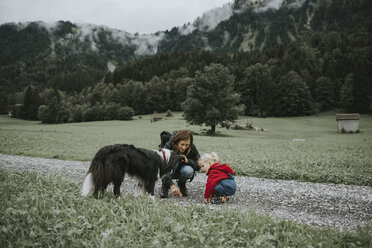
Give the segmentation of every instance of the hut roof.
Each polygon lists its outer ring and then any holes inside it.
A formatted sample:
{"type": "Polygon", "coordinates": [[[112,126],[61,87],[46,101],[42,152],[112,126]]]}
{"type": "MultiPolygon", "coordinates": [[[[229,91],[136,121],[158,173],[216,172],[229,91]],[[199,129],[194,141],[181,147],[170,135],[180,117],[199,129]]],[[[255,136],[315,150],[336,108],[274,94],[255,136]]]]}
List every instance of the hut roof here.
{"type": "Polygon", "coordinates": [[[350,114],[336,114],[336,120],[359,120],[360,118],[360,117],[359,113],[352,113],[350,114]]]}

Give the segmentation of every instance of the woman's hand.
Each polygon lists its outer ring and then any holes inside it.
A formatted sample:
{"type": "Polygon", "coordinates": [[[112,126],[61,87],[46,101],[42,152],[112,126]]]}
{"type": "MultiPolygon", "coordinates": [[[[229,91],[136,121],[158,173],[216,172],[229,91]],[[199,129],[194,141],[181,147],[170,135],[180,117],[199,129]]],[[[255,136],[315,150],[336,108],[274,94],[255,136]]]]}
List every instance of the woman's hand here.
{"type": "Polygon", "coordinates": [[[188,164],[188,160],[186,156],[182,154],[183,155],[180,155],[182,158],[185,164],[188,164]]]}
{"type": "Polygon", "coordinates": [[[178,189],[174,184],[170,186],[172,193],[173,196],[177,196],[182,197],[183,196],[179,189],[178,189]]]}

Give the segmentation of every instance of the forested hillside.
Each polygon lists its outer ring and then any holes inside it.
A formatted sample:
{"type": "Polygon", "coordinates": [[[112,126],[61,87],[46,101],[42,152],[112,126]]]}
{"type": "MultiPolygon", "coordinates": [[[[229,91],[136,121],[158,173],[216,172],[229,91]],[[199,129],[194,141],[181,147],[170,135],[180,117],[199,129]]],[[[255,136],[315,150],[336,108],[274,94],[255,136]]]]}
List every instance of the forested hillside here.
{"type": "Polygon", "coordinates": [[[108,61],[113,61],[114,64],[123,66],[129,62],[134,61],[141,56],[153,53],[149,38],[145,36],[133,35],[122,31],[110,29],[106,27],[91,25],[78,25],[61,21],[54,24],[48,24],[40,22],[34,22],[26,24],[20,24],[9,23],[0,26],[0,70],[1,90],[7,92],[21,89],[31,83],[42,88],[51,87],[69,92],[75,91],[79,92],[84,88],[93,84],[103,78],[108,61]]]}
{"type": "MultiPolygon", "coordinates": [[[[165,32],[166,38],[161,41],[159,47],[159,52],[164,52],[195,49],[199,51],[208,50],[223,52],[250,51],[263,48],[274,45],[287,45],[294,41],[308,42],[314,32],[318,32],[327,33],[333,31],[339,32],[366,27],[371,23],[371,15],[372,5],[370,1],[360,0],[290,0],[284,1],[280,8],[269,7],[261,1],[236,0],[232,6],[232,14],[230,18],[219,23],[214,29],[210,30],[207,24],[200,27],[200,23],[204,23],[202,19],[198,19],[193,23],[180,28],[175,27],[170,31],[165,32]]],[[[280,0],[274,1],[271,2],[281,2],[280,0]]]]}
{"type": "Polygon", "coordinates": [[[210,11],[193,22],[168,30],[149,35],[130,34],[122,31],[91,25],[79,25],[68,22],[60,22],[53,25],[42,23],[16,24],[5,24],[0,26],[0,86],[1,112],[6,113],[10,107],[16,116],[31,119],[44,118],[45,122],[83,121],[103,119],[126,119],[135,113],[139,114],[183,109],[182,104],[186,99],[187,87],[193,84],[196,72],[202,73],[206,66],[223,65],[234,78],[234,89],[240,96],[239,103],[245,114],[263,116],[290,116],[309,115],[335,107],[354,112],[369,113],[372,109],[372,2],[368,0],[286,0],[279,7],[272,6],[272,1],[257,1],[237,0],[232,3],[210,11]],[[117,67],[113,73],[107,70],[108,61],[117,67]],[[26,108],[25,104],[31,103],[36,106],[26,108]]]}

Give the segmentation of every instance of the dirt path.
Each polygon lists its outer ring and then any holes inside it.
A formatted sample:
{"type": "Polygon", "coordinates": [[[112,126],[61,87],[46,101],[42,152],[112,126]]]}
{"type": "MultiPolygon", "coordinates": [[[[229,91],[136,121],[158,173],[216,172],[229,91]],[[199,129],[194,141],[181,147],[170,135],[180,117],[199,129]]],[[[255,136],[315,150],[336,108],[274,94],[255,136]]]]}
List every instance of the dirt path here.
{"type": "MultiPolygon", "coordinates": [[[[289,219],[301,223],[322,227],[328,227],[341,230],[344,229],[352,229],[358,226],[372,225],[372,187],[366,187],[343,185],[328,184],[306,183],[291,181],[274,180],[237,176],[236,180],[238,187],[237,192],[226,205],[208,205],[211,209],[228,207],[229,208],[241,208],[244,210],[248,210],[252,209],[259,213],[266,214],[283,219],[289,219]]],[[[34,171],[47,174],[58,174],[81,185],[90,162],[67,161],[52,159],[48,159],[6,155],[0,154],[0,169],[4,169],[20,171],[34,171]]],[[[193,182],[187,184],[189,191],[189,196],[179,199],[167,199],[165,200],[180,205],[187,204],[202,204],[204,190],[206,179],[206,175],[198,173],[193,182]]],[[[131,178],[126,178],[122,187],[124,193],[138,194],[137,183],[131,178]]],[[[155,196],[157,197],[160,190],[160,181],[157,182],[155,196]]]]}

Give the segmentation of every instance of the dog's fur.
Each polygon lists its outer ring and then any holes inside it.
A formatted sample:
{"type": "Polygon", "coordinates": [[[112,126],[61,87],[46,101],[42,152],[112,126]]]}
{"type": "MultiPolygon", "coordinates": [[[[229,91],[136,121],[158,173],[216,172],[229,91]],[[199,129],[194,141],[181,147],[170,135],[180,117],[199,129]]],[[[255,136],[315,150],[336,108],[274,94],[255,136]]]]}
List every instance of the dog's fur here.
{"type": "Polygon", "coordinates": [[[174,166],[183,159],[179,155],[168,150],[165,152],[169,155],[164,162],[162,150],[157,151],[134,147],[133,145],[121,144],[117,144],[115,145],[105,146],[98,151],[92,161],[83,185],[82,192],[82,196],[89,196],[93,191],[93,195],[97,198],[99,192],[104,193],[109,183],[114,183],[114,189],[113,189],[115,196],[120,196],[120,187],[124,179],[126,173],[139,179],[139,183],[149,194],[154,195],[155,182],[158,178],[158,172],[162,178],[162,176],[170,172],[174,166]]]}

